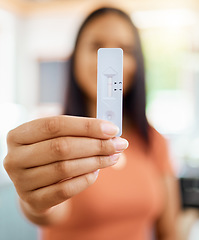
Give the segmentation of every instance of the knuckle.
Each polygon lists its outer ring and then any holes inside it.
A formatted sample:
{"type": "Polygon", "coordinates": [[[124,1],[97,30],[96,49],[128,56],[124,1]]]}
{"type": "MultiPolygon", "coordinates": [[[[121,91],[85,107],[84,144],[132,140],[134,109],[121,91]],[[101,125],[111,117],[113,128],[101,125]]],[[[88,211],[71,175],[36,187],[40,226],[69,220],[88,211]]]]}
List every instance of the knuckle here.
{"type": "Polygon", "coordinates": [[[98,151],[101,155],[102,154],[106,151],[106,141],[104,140],[100,140],[102,139],[98,140],[98,151]]]}
{"type": "Polygon", "coordinates": [[[13,178],[16,179],[23,177],[23,174],[21,174],[21,170],[23,170],[23,162],[24,158],[22,157],[17,156],[17,151],[11,151],[7,153],[7,154],[3,160],[3,166],[6,171],[11,179],[13,178]]]}
{"type": "Polygon", "coordinates": [[[24,186],[24,175],[21,170],[17,163],[16,159],[11,156],[9,155],[11,154],[6,154],[8,155],[4,158],[3,162],[3,166],[8,175],[12,181],[14,183],[15,187],[20,188],[23,184],[24,186]]]}
{"type": "Polygon", "coordinates": [[[86,183],[87,186],[89,186],[94,183],[95,179],[93,178],[93,174],[86,174],[85,176],[84,174],[84,179],[86,183]]]}
{"type": "Polygon", "coordinates": [[[51,135],[57,134],[60,130],[60,119],[57,117],[53,117],[45,119],[44,126],[45,131],[48,133],[53,134],[51,135]]]}
{"type": "Polygon", "coordinates": [[[102,167],[104,164],[104,157],[102,156],[97,156],[96,159],[98,167],[102,167]]]}
{"type": "Polygon", "coordinates": [[[52,152],[61,157],[63,157],[69,154],[70,150],[68,141],[65,139],[61,138],[58,138],[54,139],[51,141],[50,148],[52,152]]]}
{"type": "Polygon", "coordinates": [[[13,167],[13,163],[12,159],[8,153],[7,156],[4,158],[3,163],[4,169],[5,169],[7,173],[9,173],[11,169],[12,171],[13,167]]]}
{"type": "Polygon", "coordinates": [[[85,122],[85,127],[87,135],[89,135],[91,131],[91,123],[90,119],[86,119],[85,122]]]}
{"type": "Polygon", "coordinates": [[[63,161],[55,163],[54,169],[55,167],[55,172],[56,172],[60,175],[58,176],[68,177],[70,174],[70,168],[68,164],[65,163],[67,162],[61,162],[63,161]]]}
{"type": "Polygon", "coordinates": [[[10,166],[8,155],[4,158],[3,163],[4,168],[8,173],[10,166]]]}
{"type": "Polygon", "coordinates": [[[15,130],[10,130],[7,135],[7,142],[8,146],[10,144],[14,141],[14,134],[15,136],[14,131],[15,130]]]}
{"type": "Polygon", "coordinates": [[[70,195],[70,190],[67,188],[62,187],[58,189],[56,194],[58,199],[61,201],[64,201],[70,198],[71,194],[70,195]]]}

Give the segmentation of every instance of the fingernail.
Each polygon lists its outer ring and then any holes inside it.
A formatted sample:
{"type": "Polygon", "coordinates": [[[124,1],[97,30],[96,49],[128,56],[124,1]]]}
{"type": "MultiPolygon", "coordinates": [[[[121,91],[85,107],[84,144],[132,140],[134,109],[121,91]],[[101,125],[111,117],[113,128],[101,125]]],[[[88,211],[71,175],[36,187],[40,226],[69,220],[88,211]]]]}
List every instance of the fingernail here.
{"type": "Polygon", "coordinates": [[[115,138],[110,140],[112,141],[112,142],[115,148],[115,150],[119,152],[125,150],[128,146],[129,144],[127,140],[122,138],[115,138]]]}
{"type": "Polygon", "coordinates": [[[99,171],[99,169],[94,172],[94,173],[96,177],[97,178],[99,174],[100,169],[99,171]]]}
{"type": "Polygon", "coordinates": [[[110,156],[110,161],[113,163],[117,163],[119,159],[119,158],[121,155],[121,153],[116,153],[118,154],[114,154],[110,156]]]}
{"type": "Polygon", "coordinates": [[[114,136],[119,132],[119,128],[115,125],[111,123],[107,122],[103,122],[102,124],[101,122],[101,129],[103,133],[107,135],[114,136]]]}

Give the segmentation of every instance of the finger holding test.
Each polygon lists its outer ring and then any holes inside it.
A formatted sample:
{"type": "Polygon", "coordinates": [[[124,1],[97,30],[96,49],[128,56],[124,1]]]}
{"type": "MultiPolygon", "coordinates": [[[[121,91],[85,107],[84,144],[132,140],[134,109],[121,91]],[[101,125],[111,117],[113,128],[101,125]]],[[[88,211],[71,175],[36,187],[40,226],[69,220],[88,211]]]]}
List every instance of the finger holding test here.
{"type": "Polygon", "coordinates": [[[106,167],[111,166],[117,162],[120,156],[120,152],[119,154],[115,154],[110,156],[99,156],[87,158],[71,160],[72,161],[61,161],[46,165],[38,167],[27,169],[23,172],[23,178],[21,178],[21,185],[24,191],[30,191],[45,187],[51,185],[55,184],[61,181],[64,181],[76,177],[87,174],[106,167]],[[28,179],[28,181],[25,180],[28,179]]]}
{"type": "Polygon", "coordinates": [[[26,144],[31,144],[50,139],[59,137],[68,136],[78,136],[94,138],[103,139],[108,139],[113,137],[117,134],[119,130],[117,126],[116,126],[110,122],[98,119],[92,118],[87,118],[67,116],[55,116],[57,117],[52,117],[39,119],[26,123],[10,131],[8,135],[8,143],[21,145],[26,144]]]}
{"type": "Polygon", "coordinates": [[[69,160],[89,157],[96,156],[108,156],[120,152],[124,151],[128,146],[128,142],[124,139],[118,137],[111,139],[105,139],[105,140],[89,138],[81,137],[80,138],[74,137],[63,137],[59,138],[56,138],[33,144],[24,146],[22,146],[16,150],[16,159],[20,168],[30,168],[53,163],[59,161],[69,160]],[[21,158],[19,160],[18,162],[17,158],[21,158]]]}
{"type": "Polygon", "coordinates": [[[29,193],[27,198],[29,203],[30,204],[35,207],[38,211],[41,211],[52,207],[60,203],[65,201],[70,198],[84,190],[89,186],[94,183],[97,178],[98,174],[98,170],[94,172],[79,176],[53,185],[30,192],[29,193]]]}

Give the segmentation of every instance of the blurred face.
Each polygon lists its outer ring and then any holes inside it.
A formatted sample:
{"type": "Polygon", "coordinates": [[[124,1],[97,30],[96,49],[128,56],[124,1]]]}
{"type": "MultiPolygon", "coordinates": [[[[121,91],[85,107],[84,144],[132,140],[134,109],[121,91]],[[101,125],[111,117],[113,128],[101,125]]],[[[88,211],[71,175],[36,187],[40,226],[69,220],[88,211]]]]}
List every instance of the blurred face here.
{"type": "Polygon", "coordinates": [[[134,37],[130,23],[125,19],[123,17],[113,13],[109,13],[102,16],[97,17],[88,24],[84,29],[80,37],[75,57],[75,74],[78,84],[84,92],[90,101],[96,101],[97,93],[97,50],[100,48],[122,48],[124,52],[123,66],[124,80],[124,84],[123,89],[125,94],[129,88],[132,84],[132,80],[136,70],[136,63],[134,58],[131,52],[133,51],[135,42],[134,37]]]}

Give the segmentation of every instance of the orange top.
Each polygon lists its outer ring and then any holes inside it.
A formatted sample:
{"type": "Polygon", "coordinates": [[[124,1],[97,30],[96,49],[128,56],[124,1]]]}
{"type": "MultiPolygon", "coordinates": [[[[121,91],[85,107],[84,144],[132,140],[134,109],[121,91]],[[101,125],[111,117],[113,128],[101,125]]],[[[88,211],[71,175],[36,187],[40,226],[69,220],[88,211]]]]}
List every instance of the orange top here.
{"type": "Polygon", "coordinates": [[[160,180],[163,175],[173,174],[169,160],[167,145],[165,140],[158,132],[151,128],[150,132],[151,144],[148,151],[145,150],[143,141],[138,134],[134,132],[127,138],[129,142],[129,148],[125,151],[122,159],[115,166],[104,169],[100,171],[97,181],[89,188],[71,199],[71,213],[70,217],[59,225],[42,229],[42,239],[47,240],[108,240],[112,239],[117,240],[143,240],[150,239],[154,223],[160,214],[164,206],[164,191],[160,180]],[[125,159],[127,160],[125,164],[125,159]]]}

